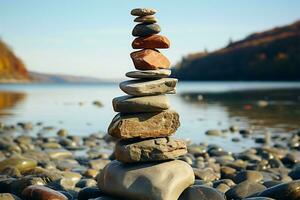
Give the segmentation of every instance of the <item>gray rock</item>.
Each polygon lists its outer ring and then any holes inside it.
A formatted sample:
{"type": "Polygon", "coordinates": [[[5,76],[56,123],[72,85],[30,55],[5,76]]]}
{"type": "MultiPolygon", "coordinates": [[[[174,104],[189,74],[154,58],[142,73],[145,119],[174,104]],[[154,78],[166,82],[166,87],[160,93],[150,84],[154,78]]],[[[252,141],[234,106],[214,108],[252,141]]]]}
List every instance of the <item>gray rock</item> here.
{"type": "Polygon", "coordinates": [[[103,195],[103,191],[102,193],[101,190],[97,187],[86,187],[79,191],[78,196],[78,200],[87,200],[99,197],[103,195]]]}
{"type": "Polygon", "coordinates": [[[143,37],[152,35],[157,34],[161,31],[161,29],[159,25],[157,24],[137,24],[134,28],[132,32],[132,35],[136,37],[143,37]]]}
{"type": "Polygon", "coordinates": [[[134,20],[134,22],[138,22],[146,24],[152,23],[156,23],[157,21],[156,17],[152,15],[146,15],[148,16],[144,16],[136,17],[134,20]]]}
{"type": "Polygon", "coordinates": [[[122,162],[129,163],[136,162],[153,161],[157,161],[174,159],[178,157],[187,153],[187,148],[185,142],[182,140],[178,140],[167,137],[168,138],[161,138],[151,139],[139,141],[120,141],[116,144],[115,151],[115,155],[117,160],[122,162]]]}
{"type": "Polygon", "coordinates": [[[123,164],[117,161],[113,161],[101,171],[100,176],[98,176],[98,185],[101,190],[107,194],[111,194],[113,196],[118,196],[124,199],[147,200],[162,200],[177,199],[186,188],[194,183],[194,176],[192,168],[186,163],[182,161],[176,160],[174,161],[159,163],[135,164],[123,164]]]}
{"type": "Polygon", "coordinates": [[[159,95],[155,96],[151,96],[137,97],[125,96],[117,97],[113,99],[113,105],[114,111],[124,113],[128,113],[149,112],[156,112],[168,109],[170,105],[168,98],[166,95],[159,95]]]}
{"type": "Polygon", "coordinates": [[[221,177],[217,174],[210,168],[201,169],[193,168],[193,169],[196,179],[199,179],[207,182],[212,181],[218,180],[221,177]]]}
{"type": "Polygon", "coordinates": [[[263,185],[255,182],[245,181],[243,182],[238,184],[233,187],[225,193],[227,199],[242,199],[258,193],[266,189],[267,188],[263,185]]]}
{"type": "Polygon", "coordinates": [[[0,193],[0,200],[22,200],[20,198],[10,193],[0,193]]]}
{"type": "Polygon", "coordinates": [[[200,200],[225,200],[225,196],[217,190],[216,189],[205,186],[199,185],[194,185],[189,187],[180,195],[180,196],[178,200],[200,200]]]}
{"type": "Polygon", "coordinates": [[[151,8],[135,8],[137,9],[133,9],[131,12],[131,15],[136,16],[141,16],[154,15],[156,12],[156,10],[151,8]]]}
{"type": "Polygon", "coordinates": [[[300,198],[300,180],[296,180],[298,181],[294,181],[287,183],[280,184],[267,189],[263,191],[257,195],[255,196],[262,197],[266,197],[283,200],[299,200],[300,198]]]}
{"type": "Polygon", "coordinates": [[[127,72],[126,75],[127,77],[132,78],[137,78],[148,79],[165,78],[169,77],[171,74],[171,70],[165,69],[160,69],[156,70],[151,70],[135,71],[127,72]]]}
{"type": "Polygon", "coordinates": [[[144,80],[133,80],[121,82],[119,86],[122,91],[129,95],[136,96],[147,96],[164,94],[169,93],[175,93],[176,89],[175,88],[178,81],[177,79],[171,78],[162,78],[162,79],[146,81],[144,80]]]}

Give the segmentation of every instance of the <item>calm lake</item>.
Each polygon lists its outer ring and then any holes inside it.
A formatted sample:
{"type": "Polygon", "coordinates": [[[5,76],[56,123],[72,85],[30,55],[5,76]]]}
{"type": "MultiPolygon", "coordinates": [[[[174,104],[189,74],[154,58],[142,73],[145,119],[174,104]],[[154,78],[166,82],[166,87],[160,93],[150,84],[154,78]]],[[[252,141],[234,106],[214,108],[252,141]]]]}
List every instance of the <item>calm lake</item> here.
{"type": "MultiPolygon", "coordinates": [[[[179,82],[176,95],[169,95],[172,106],[180,115],[181,119],[181,126],[177,132],[176,137],[181,138],[187,138],[197,143],[202,142],[219,144],[228,150],[235,151],[240,150],[247,147],[256,145],[252,139],[243,139],[239,142],[232,142],[231,138],[241,138],[240,134],[229,132],[220,137],[207,136],[205,132],[210,129],[216,129],[223,130],[228,128],[233,125],[239,126],[240,129],[253,128],[256,133],[251,137],[261,137],[267,131],[273,134],[287,134],[300,128],[300,82],[281,83],[271,82],[266,83],[256,82],[179,82]]],[[[81,135],[85,135],[96,132],[105,132],[111,120],[115,114],[112,108],[111,101],[113,97],[124,95],[116,84],[80,85],[32,84],[30,85],[0,85],[0,122],[8,124],[14,124],[18,122],[32,122],[34,123],[43,122],[44,126],[53,126],[57,129],[62,128],[66,128],[72,134],[81,135]],[[92,103],[99,100],[103,105],[102,107],[97,106],[92,103]]],[[[34,130],[37,134],[40,130],[37,126],[34,130]]]]}

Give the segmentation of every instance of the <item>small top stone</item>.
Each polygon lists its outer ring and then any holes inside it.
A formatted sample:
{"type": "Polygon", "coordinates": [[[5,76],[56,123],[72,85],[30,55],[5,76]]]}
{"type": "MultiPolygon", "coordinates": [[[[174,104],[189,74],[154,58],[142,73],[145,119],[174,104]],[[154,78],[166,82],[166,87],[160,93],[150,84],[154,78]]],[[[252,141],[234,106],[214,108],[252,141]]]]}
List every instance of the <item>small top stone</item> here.
{"type": "Polygon", "coordinates": [[[133,9],[131,12],[131,15],[136,16],[143,16],[152,15],[156,13],[156,10],[155,9],[147,8],[135,8],[137,9],[133,9]]]}

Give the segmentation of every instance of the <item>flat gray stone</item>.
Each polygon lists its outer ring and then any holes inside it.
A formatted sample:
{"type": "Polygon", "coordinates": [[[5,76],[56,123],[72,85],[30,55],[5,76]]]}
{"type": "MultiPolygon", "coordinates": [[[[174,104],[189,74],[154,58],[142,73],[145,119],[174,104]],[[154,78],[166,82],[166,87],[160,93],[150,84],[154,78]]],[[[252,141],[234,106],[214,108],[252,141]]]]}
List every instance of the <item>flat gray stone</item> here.
{"type": "Polygon", "coordinates": [[[156,17],[152,15],[148,15],[146,16],[141,16],[134,19],[134,22],[147,23],[156,23],[157,21],[156,17]]]}
{"type": "Polygon", "coordinates": [[[158,70],[151,70],[135,71],[127,72],[126,75],[127,77],[132,78],[136,78],[149,79],[162,78],[166,78],[170,76],[171,74],[171,70],[164,69],[160,69],[158,70]]]}
{"type": "Polygon", "coordinates": [[[158,95],[156,96],[149,96],[139,97],[125,96],[117,97],[113,99],[113,105],[114,111],[124,113],[129,113],[150,112],[156,112],[165,110],[171,107],[167,96],[165,95],[158,95]]]}
{"type": "Polygon", "coordinates": [[[136,16],[141,16],[154,15],[156,12],[156,10],[151,8],[137,8],[132,10],[131,11],[131,15],[136,16]]]}
{"type": "Polygon", "coordinates": [[[174,161],[158,163],[132,164],[124,164],[117,161],[113,161],[103,169],[97,179],[100,190],[106,194],[118,197],[122,197],[122,199],[149,200],[176,200],[185,189],[194,183],[194,176],[193,171],[189,164],[179,160],[174,160],[174,161]]]}
{"type": "Polygon", "coordinates": [[[122,91],[129,95],[136,96],[144,96],[157,95],[169,93],[174,93],[176,92],[176,88],[175,88],[178,81],[177,79],[171,78],[161,78],[163,79],[144,81],[146,80],[133,80],[121,82],[119,86],[122,91]]]}
{"type": "Polygon", "coordinates": [[[153,161],[158,161],[174,159],[187,153],[187,149],[185,141],[181,140],[178,140],[167,137],[168,138],[161,138],[151,139],[139,141],[133,141],[124,140],[120,141],[116,144],[115,151],[115,155],[117,160],[121,162],[128,163],[138,162],[153,161]]]}
{"type": "Polygon", "coordinates": [[[225,200],[225,198],[224,194],[213,188],[205,186],[199,185],[194,185],[189,187],[179,196],[181,197],[177,200],[225,200]]]}

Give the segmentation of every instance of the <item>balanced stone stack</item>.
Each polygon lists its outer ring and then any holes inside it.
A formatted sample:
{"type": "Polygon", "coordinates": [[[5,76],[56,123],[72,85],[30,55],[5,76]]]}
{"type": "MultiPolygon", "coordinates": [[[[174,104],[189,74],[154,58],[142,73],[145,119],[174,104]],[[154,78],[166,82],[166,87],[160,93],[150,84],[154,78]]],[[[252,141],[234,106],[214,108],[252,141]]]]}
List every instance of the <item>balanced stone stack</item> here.
{"type": "Polygon", "coordinates": [[[120,87],[127,95],[113,99],[113,107],[116,112],[119,112],[112,121],[108,129],[108,133],[112,136],[118,139],[115,149],[115,156],[116,160],[107,165],[101,172],[98,178],[98,185],[101,190],[109,196],[119,197],[125,199],[170,200],[176,200],[185,189],[194,183],[194,176],[193,169],[186,163],[176,158],[187,153],[187,148],[184,141],[169,137],[175,133],[180,124],[178,113],[171,110],[168,98],[165,94],[171,94],[176,92],[176,88],[177,79],[169,78],[171,71],[169,70],[170,64],[169,60],[161,53],[156,49],[164,49],[170,47],[170,42],[165,36],[157,35],[161,30],[154,15],[157,12],[153,9],[138,8],[131,11],[132,15],[136,16],[134,21],[139,23],[133,29],[132,35],[136,37],[132,43],[133,49],[142,49],[131,53],[131,57],[133,61],[136,71],[127,72],[126,76],[134,79],[120,83],[120,87]]]}

